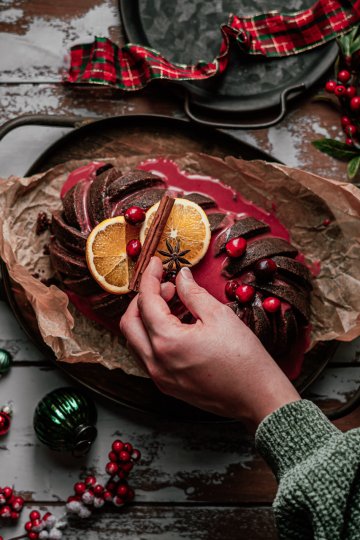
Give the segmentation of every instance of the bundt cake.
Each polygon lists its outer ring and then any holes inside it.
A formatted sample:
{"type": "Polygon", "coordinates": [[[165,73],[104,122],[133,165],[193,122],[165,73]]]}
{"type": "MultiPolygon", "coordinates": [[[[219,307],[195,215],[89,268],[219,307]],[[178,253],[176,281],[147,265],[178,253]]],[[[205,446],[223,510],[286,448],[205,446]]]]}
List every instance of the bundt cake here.
{"type": "MultiPolygon", "coordinates": [[[[242,198],[220,182],[207,178],[194,179],[178,171],[171,175],[171,167],[177,167],[165,160],[153,161],[141,165],[139,169],[124,173],[110,165],[101,166],[75,183],[70,178],[62,193],[63,210],[53,213],[51,226],[52,234],[49,250],[53,267],[56,271],[62,287],[76,306],[88,316],[112,329],[118,328],[118,321],[125,311],[134,293],[130,293],[119,296],[105,292],[91,276],[86,261],[85,252],[87,237],[94,227],[107,218],[124,214],[131,207],[138,207],[146,211],[161,199],[165,193],[193,201],[204,209],[208,217],[212,234],[210,246],[203,260],[193,268],[195,278],[222,302],[228,304],[242,321],[250,327],[270,353],[278,358],[299,350],[300,341],[303,354],[310,315],[311,276],[302,256],[289,241],[288,231],[279,223],[274,215],[268,213],[242,198]]],[[[179,307],[179,301],[175,301],[173,309],[184,322],[191,322],[192,316],[179,307]]],[[[164,265],[164,279],[173,279],[174,268],[169,271],[164,265]]]]}

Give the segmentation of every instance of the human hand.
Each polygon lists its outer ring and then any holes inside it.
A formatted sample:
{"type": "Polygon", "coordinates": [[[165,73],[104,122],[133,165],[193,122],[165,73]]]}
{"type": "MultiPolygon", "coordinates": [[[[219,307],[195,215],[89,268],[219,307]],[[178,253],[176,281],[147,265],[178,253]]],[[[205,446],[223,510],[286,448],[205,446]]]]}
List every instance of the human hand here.
{"type": "Polygon", "coordinates": [[[140,358],[149,374],[162,392],[219,415],[240,419],[253,428],[267,415],[287,403],[298,400],[300,396],[252,331],[239,319],[229,307],[219,302],[196,283],[189,268],[182,268],[176,279],[176,291],[180,299],[197,321],[193,324],[184,324],[172,314],[167,303],[175,295],[175,286],[170,283],[161,284],[163,268],[159,258],[153,257],[142,277],[139,295],[135,297],[121,320],[121,330],[135,354],[140,358]]]}

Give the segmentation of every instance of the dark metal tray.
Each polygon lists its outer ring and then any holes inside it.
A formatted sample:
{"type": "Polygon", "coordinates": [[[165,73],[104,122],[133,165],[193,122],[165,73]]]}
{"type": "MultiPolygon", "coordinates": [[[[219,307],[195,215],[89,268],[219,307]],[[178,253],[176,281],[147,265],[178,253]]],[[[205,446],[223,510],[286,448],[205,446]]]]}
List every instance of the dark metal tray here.
{"type": "MultiPolygon", "coordinates": [[[[186,89],[185,110],[192,119],[218,127],[246,128],[251,127],[267,127],[277,122],[285,115],[288,103],[299,97],[324,75],[336,58],[338,50],[337,44],[333,42],[298,55],[274,59],[241,56],[234,45],[230,63],[227,70],[222,76],[199,82],[185,81],[171,83],[173,88],[186,89]],[[258,124],[254,125],[254,114],[258,124]],[[234,114],[240,115],[234,120],[234,114]]],[[[159,51],[169,60],[180,63],[193,63],[200,59],[211,61],[219,52],[221,38],[220,25],[226,21],[229,13],[248,15],[278,9],[279,11],[292,12],[308,8],[313,4],[313,0],[292,0],[291,4],[284,0],[277,0],[271,3],[261,0],[223,0],[219,2],[209,2],[205,0],[159,0],[155,2],[148,0],[119,0],[120,11],[128,42],[149,46],[159,51]]]]}
{"type": "MultiPolygon", "coordinates": [[[[217,156],[233,155],[247,159],[264,159],[275,161],[271,156],[225,133],[196,125],[187,121],[155,115],[134,115],[95,120],[75,117],[30,115],[18,118],[3,125],[0,129],[0,139],[13,128],[23,125],[36,124],[71,126],[76,128],[47,149],[27,171],[27,175],[35,174],[70,159],[83,159],[104,156],[113,157],[117,154],[104,151],[111,146],[114,150],[113,142],[129,142],[140,137],[143,142],[145,154],[150,143],[157,148],[157,153],[183,153],[187,151],[205,152],[217,156]]],[[[173,419],[189,421],[225,421],[162,394],[151,380],[127,375],[120,369],[110,371],[102,366],[94,364],[69,364],[56,361],[52,352],[44,343],[39,332],[33,310],[20,287],[12,281],[2,261],[3,285],[5,296],[20,324],[28,335],[45,354],[75,380],[94,391],[116,402],[135,409],[173,419]]],[[[335,347],[334,343],[321,343],[306,355],[302,371],[295,384],[299,391],[303,392],[322,372],[331,357],[335,347]]]]}

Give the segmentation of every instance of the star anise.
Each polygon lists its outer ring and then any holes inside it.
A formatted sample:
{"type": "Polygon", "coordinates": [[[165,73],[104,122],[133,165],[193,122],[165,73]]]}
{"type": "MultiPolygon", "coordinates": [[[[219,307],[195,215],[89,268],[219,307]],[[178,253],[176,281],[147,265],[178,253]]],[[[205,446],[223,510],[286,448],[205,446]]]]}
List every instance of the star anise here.
{"type": "Polygon", "coordinates": [[[180,251],[180,239],[176,238],[175,242],[173,245],[168,238],[166,241],[167,251],[159,250],[157,252],[166,258],[163,261],[163,265],[169,264],[168,265],[166,270],[171,271],[175,267],[178,272],[181,268],[181,265],[189,265],[191,264],[184,256],[191,251],[189,249],[180,251]]]}

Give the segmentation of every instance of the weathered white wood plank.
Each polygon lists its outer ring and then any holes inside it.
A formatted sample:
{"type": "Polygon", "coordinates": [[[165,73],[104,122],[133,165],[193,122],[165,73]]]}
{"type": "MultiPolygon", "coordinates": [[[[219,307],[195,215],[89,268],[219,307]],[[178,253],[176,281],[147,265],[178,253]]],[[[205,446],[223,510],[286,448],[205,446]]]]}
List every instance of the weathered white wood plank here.
{"type": "MultiPolygon", "coordinates": [[[[214,540],[234,539],[254,540],[275,540],[277,536],[271,508],[238,508],[228,507],[200,508],[168,507],[164,506],[156,507],[136,507],[132,506],[115,513],[101,512],[87,520],[83,522],[72,522],[70,527],[64,532],[64,540],[109,540],[162,540],[214,540]]],[[[22,532],[23,522],[15,527],[7,527],[4,531],[6,540],[22,532]]],[[[61,516],[62,508],[56,507],[53,512],[57,516],[61,516]]],[[[51,511],[52,507],[47,507],[51,511]]]]}

